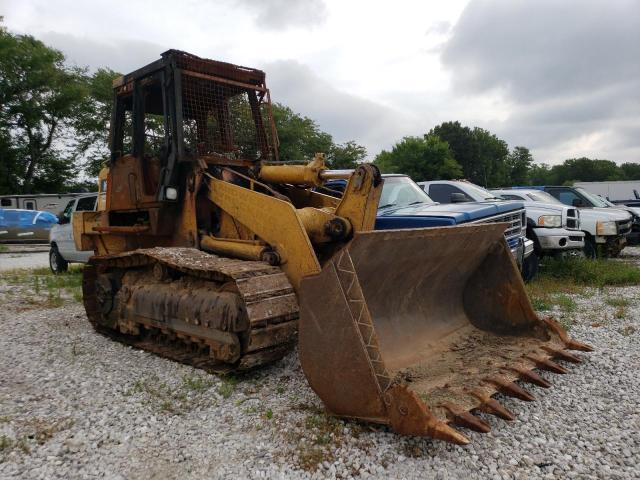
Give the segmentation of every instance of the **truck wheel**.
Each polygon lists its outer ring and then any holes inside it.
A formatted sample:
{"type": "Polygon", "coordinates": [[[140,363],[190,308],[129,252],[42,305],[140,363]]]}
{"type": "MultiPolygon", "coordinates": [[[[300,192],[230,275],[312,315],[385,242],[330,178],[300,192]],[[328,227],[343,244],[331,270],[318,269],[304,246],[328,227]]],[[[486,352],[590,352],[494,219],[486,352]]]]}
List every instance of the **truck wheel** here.
{"type": "Polygon", "coordinates": [[[51,271],[55,274],[66,272],[68,269],[68,263],[60,254],[56,246],[55,245],[51,247],[49,254],[49,262],[51,271]]]}
{"type": "Polygon", "coordinates": [[[539,269],[539,257],[534,251],[529,257],[524,260],[522,270],[522,276],[524,281],[528,283],[536,277],[538,273],[539,269]]]}
{"type": "Polygon", "coordinates": [[[595,259],[598,255],[597,256],[598,251],[597,246],[592,238],[585,237],[585,244],[583,249],[585,257],[591,259],[595,259]]]}

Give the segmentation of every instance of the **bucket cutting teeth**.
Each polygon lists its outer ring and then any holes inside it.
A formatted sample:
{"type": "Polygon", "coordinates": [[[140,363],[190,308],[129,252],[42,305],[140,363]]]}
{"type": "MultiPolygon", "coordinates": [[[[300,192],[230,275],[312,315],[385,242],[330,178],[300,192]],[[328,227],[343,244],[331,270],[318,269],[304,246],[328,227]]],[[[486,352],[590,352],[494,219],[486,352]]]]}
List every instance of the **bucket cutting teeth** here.
{"type": "Polygon", "coordinates": [[[542,346],[542,349],[549,353],[556,358],[558,358],[569,362],[579,364],[583,361],[578,357],[571,354],[563,350],[557,349],[552,348],[547,346],[542,346]]]}
{"type": "Polygon", "coordinates": [[[483,403],[481,405],[478,409],[486,413],[494,415],[502,419],[509,421],[513,421],[516,417],[514,413],[513,413],[501,404],[495,399],[479,391],[475,391],[471,394],[483,403]]]}
{"type": "Polygon", "coordinates": [[[458,406],[451,404],[445,404],[441,406],[448,411],[451,422],[458,426],[467,428],[482,433],[487,433],[491,430],[491,426],[471,413],[458,406]]]}
{"type": "Polygon", "coordinates": [[[567,349],[587,352],[591,352],[594,350],[591,346],[575,340],[570,338],[567,333],[557,321],[550,317],[545,317],[541,319],[546,325],[560,337],[561,341],[565,344],[567,349]]]}
{"type": "Polygon", "coordinates": [[[504,394],[525,401],[535,401],[535,397],[529,392],[523,388],[512,382],[510,382],[498,376],[485,379],[488,383],[493,384],[498,387],[499,391],[504,394]]]}
{"type": "Polygon", "coordinates": [[[553,373],[562,374],[566,374],[570,372],[563,367],[552,361],[547,359],[536,357],[531,356],[527,356],[527,358],[534,362],[537,368],[549,371],[553,373]]]}
{"type": "Polygon", "coordinates": [[[522,367],[512,367],[513,371],[517,372],[522,380],[535,385],[539,386],[543,388],[549,388],[553,385],[548,381],[533,371],[522,367]]]}

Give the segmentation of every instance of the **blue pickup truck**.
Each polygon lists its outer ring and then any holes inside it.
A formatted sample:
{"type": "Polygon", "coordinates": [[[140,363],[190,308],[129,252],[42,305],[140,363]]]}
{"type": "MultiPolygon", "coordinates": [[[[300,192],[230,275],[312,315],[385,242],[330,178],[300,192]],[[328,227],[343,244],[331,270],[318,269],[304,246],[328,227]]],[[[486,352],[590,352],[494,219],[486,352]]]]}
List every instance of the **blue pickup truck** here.
{"type": "MultiPolygon", "coordinates": [[[[388,174],[383,175],[384,183],[375,226],[376,230],[434,227],[468,224],[500,222],[508,223],[509,226],[505,232],[505,238],[521,271],[525,260],[533,251],[533,243],[526,238],[526,214],[522,202],[515,201],[493,202],[475,202],[448,204],[440,204],[434,201],[412,180],[407,175],[388,174]]],[[[346,180],[330,180],[324,185],[328,190],[320,189],[323,193],[342,192],[346,185],[346,180]]]]}

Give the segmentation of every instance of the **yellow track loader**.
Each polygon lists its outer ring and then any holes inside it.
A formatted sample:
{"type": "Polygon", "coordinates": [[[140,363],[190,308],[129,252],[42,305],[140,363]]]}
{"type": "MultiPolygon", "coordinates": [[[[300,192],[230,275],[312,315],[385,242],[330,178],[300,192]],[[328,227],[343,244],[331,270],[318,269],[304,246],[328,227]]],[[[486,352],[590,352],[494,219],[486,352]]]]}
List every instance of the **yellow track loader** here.
{"type": "Polygon", "coordinates": [[[509,420],[514,416],[491,396],[498,391],[530,401],[533,397],[513,381],[520,379],[545,387],[550,385],[533,370],[566,371],[551,359],[580,361],[566,349],[591,350],[570,338],[552,318],[541,319],[533,311],[516,266],[504,240],[505,224],[492,224],[439,228],[373,231],[383,181],[376,167],[365,163],[352,171],[329,170],[321,153],[308,163],[281,162],[264,72],[170,50],[157,61],[114,81],[114,105],[111,129],[111,158],[100,178],[106,177],[105,203],[98,212],[78,212],[72,221],[78,249],[96,252],[84,271],[83,290],[87,316],[96,330],[116,340],[213,372],[243,371],[278,360],[298,345],[301,364],[310,384],[332,414],[382,424],[401,434],[428,436],[462,444],[469,441],[455,425],[488,432],[489,426],[471,412],[481,410],[509,420]],[[320,193],[317,188],[335,177],[348,180],[341,199],[320,193]]]}

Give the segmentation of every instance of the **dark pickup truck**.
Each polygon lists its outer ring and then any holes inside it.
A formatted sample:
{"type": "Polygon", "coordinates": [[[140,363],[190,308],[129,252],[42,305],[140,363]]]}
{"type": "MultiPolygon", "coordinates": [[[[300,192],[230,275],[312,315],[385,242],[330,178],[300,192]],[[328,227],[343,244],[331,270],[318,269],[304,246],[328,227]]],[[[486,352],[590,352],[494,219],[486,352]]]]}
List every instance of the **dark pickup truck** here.
{"type": "MultiPolygon", "coordinates": [[[[389,174],[383,175],[384,183],[375,226],[376,230],[419,228],[483,223],[502,222],[509,224],[505,232],[505,239],[521,271],[525,260],[533,251],[533,243],[526,238],[526,214],[522,202],[515,201],[493,202],[474,202],[450,204],[441,204],[433,201],[415,182],[405,175],[389,174]]],[[[326,183],[324,193],[342,192],[346,185],[346,180],[331,180],[326,183]]]]}

